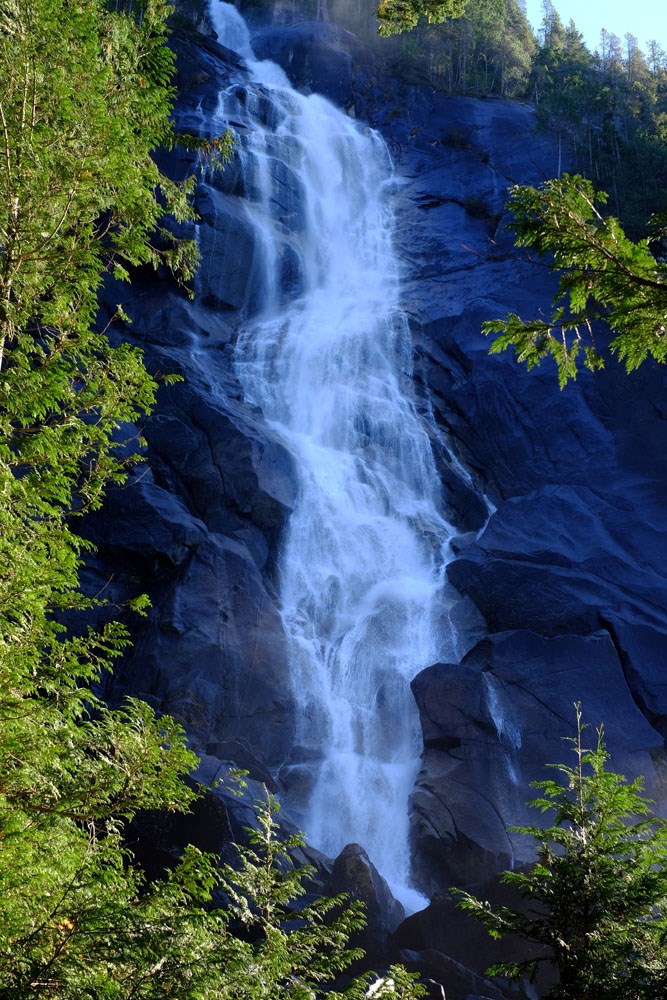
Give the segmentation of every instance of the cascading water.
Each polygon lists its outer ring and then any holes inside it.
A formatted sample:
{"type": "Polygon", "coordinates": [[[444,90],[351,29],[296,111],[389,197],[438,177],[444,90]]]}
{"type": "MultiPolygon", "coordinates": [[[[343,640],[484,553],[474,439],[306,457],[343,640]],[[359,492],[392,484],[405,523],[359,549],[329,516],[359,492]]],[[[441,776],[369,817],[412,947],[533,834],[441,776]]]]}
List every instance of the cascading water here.
{"type": "Polygon", "coordinates": [[[495,727],[499,742],[504,749],[508,774],[511,784],[517,786],[518,780],[515,765],[515,756],[522,744],[521,721],[516,712],[509,703],[502,684],[490,674],[485,672],[482,676],[483,691],[491,719],[495,727]]]}
{"type": "Polygon", "coordinates": [[[265,274],[262,310],[240,333],[236,355],[237,371],[247,399],[257,405],[293,454],[298,475],[298,497],[278,559],[283,622],[291,648],[293,688],[301,712],[296,742],[311,779],[288,802],[301,820],[310,843],[334,857],[348,841],[361,844],[397,894],[413,910],[418,903],[409,893],[408,799],[418,769],[421,745],[418,715],[408,684],[417,671],[435,660],[453,655],[450,630],[443,628],[444,554],[451,531],[438,510],[439,486],[427,434],[411,399],[411,347],[406,319],[398,305],[398,269],[392,245],[391,162],[382,139],[369,129],[362,129],[322,97],[297,94],[277,65],[255,61],[244,22],[233,7],[214,0],[210,12],[221,42],[243,55],[256,84],[255,101],[272,100],[271,127],[259,124],[242,142],[244,184],[265,274]],[[286,272],[296,293],[283,302],[286,272]]]}

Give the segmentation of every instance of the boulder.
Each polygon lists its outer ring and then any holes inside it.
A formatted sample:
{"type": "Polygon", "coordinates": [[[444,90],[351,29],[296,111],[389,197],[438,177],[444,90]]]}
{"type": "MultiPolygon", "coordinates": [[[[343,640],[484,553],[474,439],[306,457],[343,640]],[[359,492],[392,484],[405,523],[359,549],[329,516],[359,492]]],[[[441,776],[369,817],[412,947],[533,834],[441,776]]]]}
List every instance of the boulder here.
{"type": "Polygon", "coordinates": [[[510,826],[534,824],[537,818],[525,803],[531,798],[530,782],[547,777],[545,765],[562,761],[572,765],[574,758],[565,738],[574,734],[575,716],[573,701],[581,702],[590,741],[595,742],[595,728],[603,724],[612,767],[628,775],[644,774],[649,796],[659,791],[661,774],[652,761],[661,754],[663,740],[640,711],[624,675],[616,647],[608,633],[548,638],[529,631],[514,631],[487,636],[458,664],[439,664],[422,671],[412,683],[420,713],[424,740],[422,767],[412,798],[413,877],[418,888],[429,896],[449,885],[468,887],[491,880],[498,870],[530,862],[534,857],[532,840],[510,831],[510,826]]]}
{"type": "Polygon", "coordinates": [[[231,533],[253,525],[260,529],[273,544],[281,534],[294,497],[291,458],[272,432],[249,414],[244,414],[215,392],[215,386],[204,392],[192,378],[185,383],[167,388],[163,394],[163,406],[146,422],[145,435],[148,441],[148,457],[166,484],[187,496],[189,506],[210,531],[231,533]]]}
{"type": "Polygon", "coordinates": [[[119,559],[146,560],[156,573],[162,567],[176,567],[182,564],[195,549],[205,541],[207,534],[205,525],[190,513],[177,495],[155,484],[151,471],[139,474],[123,487],[109,490],[103,515],[96,512],[87,519],[86,533],[89,538],[108,552],[114,551],[119,559]]]}
{"type": "Polygon", "coordinates": [[[461,557],[448,566],[448,577],[461,592],[471,595],[492,629],[531,628],[546,634],[594,631],[612,617],[651,622],[659,628],[663,621],[662,607],[667,606],[667,579],[663,571],[667,560],[667,539],[644,522],[645,510],[636,510],[627,500],[600,494],[589,486],[547,485],[518,497],[509,497],[490,518],[473,545],[463,549],[461,557]]]}
{"type": "Polygon", "coordinates": [[[367,925],[355,935],[354,944],[363,948],[367,964],[385,960],[387,953],[387,938],[405,917],[404,908],[393,896],[386,881],[377,870],[362,847],[357,844],[348,844],[335,859],[329,880],[325,888],[326,895],[345,893],[351,899],[363,901],[367,925]]]}
{"type": "Polygon", "coordinates": [[[427,949],[416,951],[405,948],[397,951],[397,959],[410,971],[418,971],[421,977],[427,977],[428,988],[427,997],[436,1000],[515,1000],[520,994],[502,990],[495,986],[493,982],[437,949],[427,949]]]}
{"type": "MultiPolygon", "coordinates": [[[[395,957],[409,967],[443,985],[446,1000],[470,1000],[474,997],[482,997],[486,1000],[515,1000],[526,995],[519,987],[510,987],[504,979],[487,977],[486,969],[496,962],[517,960],[529,956],[536,957],[542,953],[535,948],[529,949],[524,942],[511,938],[495,941],[488,934],[479,921],[458,907],[455,899],[447,895],[436,895],[428,907],[410,916],[401,924],[392,937],[391,944],[395,957]]],[[[497,887],[491,886],[481,895],[495,906],[500,902],[497,887]]],[[[537,981],[541,991],[549,984],[548,970],[544,970],[537,981]]],[[[501,896],[504,905],[516,905],[517,899],[506,893],[501,896]]]]}

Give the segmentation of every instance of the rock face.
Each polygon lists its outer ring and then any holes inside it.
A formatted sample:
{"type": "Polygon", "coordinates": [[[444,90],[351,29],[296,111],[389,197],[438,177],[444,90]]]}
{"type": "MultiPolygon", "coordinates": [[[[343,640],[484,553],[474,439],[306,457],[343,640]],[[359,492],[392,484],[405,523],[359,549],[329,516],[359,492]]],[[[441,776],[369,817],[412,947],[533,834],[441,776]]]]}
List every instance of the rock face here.
{"type": "Polygon", "coordinates": [[[404,908],[393,896],[387,883],[370,861],[366,853],[359,844],[348,844],[335,860],[330,877],[324,889],[328,896],[344,892],[350,899],[361,900],[364,904],[367,924],[359,934],[359,939],[351,943],[363,948],[366,954],[372,954],[383,958],[387,958],[387,942],[390,934],[394,932],[405,916],[404,908]]]}
{"type": "Polygon", "coordinates": [[[436,665],[414,681],[425,737],[424,765],[413,799],[415,875],[423,890],[436,891],[443,881],[481,883],[496,868],[526,860],[506,832],[507,825],[525,821],[529,781],[542,776],[541,765],[567,754],[559,739],[572,733],[574,701],[582,701],[585,717],[595,725],[603,722],[614,765],[627,774],[644,774],[663,811],[664,726],[659,665],[667,658],[664,521],[665,373],[655,365],[628,376],[612,364],[599,376],[586,375],[559,393],[552,372],[525,373],[508,357],[489,357],[479,323],[510,310],[533,314],[552,293],[548,282],[510,247],[502,216],[491,232],[507,182],[535,183],[554,169],[548,138],[531,139],[531,110],[500,103],[453,99],[431,107],[428,137],[409,123],[392,124],[412,196],[400,237],[417,246],[406,289],[412,294],[413,328],[443,441],[470,472],[475,488],[487,500],[487,515],[459,521],[466,531],[454,543],[448,578],[483,614],[490,636],[468,652],[460,666],[436,665]],[[472,198],[487,206],[487,219],[471,217],[472,198]]]}
{"type": "Polygon", "coordinates": [[[292,84],[304,93],[313,92],[320,93],[348,111],[355,108],[355,80],[360,70],[371,63],[370,55],[353,34],[340,27],[330,23],[317,21],[286,26],[277,31],[270,27],[257,33],[253,39],[253,49],[259,58],[272,60],[282,66],[288,74],[292,84]]]}
{"type": "Polygon", "coordinates": [[[522,865],[532,858],[526,839],[507,831],[510,824],[535,822],[524,804],[529,793],[528,782],[545,777],[544,762],[554,759],[567,759],[567,750],[558,749],[559,738],[572,727],[572,693],[585,686],[587,695],[586,710],[588,717],[605,720],[607,743],[615,766],[624,773],[645,774],[651,795],[660,789],[660,760],[663,741],[631,699],[616,648],[605,630],[586,636],[569,635],[549,638],[524,630],[495,633],[476,645],[460,664],[431,666],[414,679],[413,688],[421,713],[424,736],[424,768],[413,797],[414,832],[419,869],[418,878],[431,893],[437,892],[443,878],[453,884],[480,883],[486,866],[490,871],[522,865]]]}
{"type": "MultiPolygon", "coordinates": [[[[667,399],[664,370],[648,364],[629,377],[613,365],[558,392],[553,372],[523,372],[509,356],[490,357],[480,324],[511,309],[524,315],[546,307],[553,289],[547,277],[513,249],[502,208],[509,184],[539,182],[556,171],[557,151],[551,137],[537,134],[531,108],[500,101],[450,98],[381,78],[355,39],[331,26],[305,24],[262,31],[258,51],[280,61],[299,86],[322,91],[385,134],[400,177],[398,243],[404,259],[404,301],[414,333],[417,402],[432,422],[432,442],[442,476],[444,508],[459,530],[447,575],[462,597],[454,612],[463,661],[431,665],[412,682],[424,735],[423,765],[411,801],[415,884],[439,903],[403,923],[393,942],[402,957],[444,984],[448,998],[507,996],[502,986],[480,978],[489,956],[439,896],[452,884],[488,888],[501,868],[530,861],[528,849],[507,827],[527,821],[528,782],[544,775],[542,764],[568,756],[561,739],[574,731],[573,701],[581,701],[586,720],[603,724],[615,767],[630,775],[643,774],[661,813],[667,811],[664,741],[667,734],[667,536],[664,507],[667,472],[667,399]]],[[[121,301],[135,322],[114,333],[142,345],[151,370],[183,374],[184,382],[162,387],[158,409],[144,424],[147,465],[87,525],[99,551],[84,577],[91,592],[106,591],[116,603],[146,590],[154,603],[146,621],[132,624],[136,644],[108,686],[109,699],[138,694],[181,719],[211,775],[231,760],[280,794],[282,782],[300,780],[287,765],[296,713],[276,592],[275,563],[280,537],[295,497],[291,458],[257,410],[243,402],[234,372],[233,344],[240,321],[260,305],[260,256],[240,200],[245,186],[239,157],[222,173],[202,176],[197,195],[202,262],[192,303],[163,276],[138,275],[131,289],[108,289],[108,313],[121,301]]],[[[250,112],[271,128],[275,116],[267,93],[250,88],[242,60],[204,35],[186,35],[179,41],[178,118],[182,127],[215,136],[218,90],[227,85],[236,97],[233,127],[242,135],[250,112]]],[[[380,954],[399,917],[356,846],[336,862],[330,886],[359,885],[375,907],[372,947],[380,954]]],[[[280,210],[284,219],[299,212],[286,167],[280,210]]],[[[282,294],[298,291],[298,277],[286,246],[282,294]]],[[[193,169],[195,155],[181,151],[168,164],[177,178],[193,169]]]]}
{"type": "MultiPolygon", "coordinates": [[[[146,590],[153,606],[145,624],[134,624],[135,649],[115,675],[108,693],[115,700],[128,693],[140,695],[182,720],[196,748],[249,769],[250,776],[264,782],[283,762],[293,739],[294,709],[289,689],[285,645],[272,577],[274,552],[294,498],[290,456],[253,410],[239,401],[240,390],[233,374],[232,341],[238,322],[253,305],[254,247],[233,194],[242,182],[236,162],[227,172],[201,181],[197,194],[199,240],[203,261],[193,303],[161,277],[139,275],[129,292],[114,285],[107,293],[110,314],[116,301],[125,301],[134,319],[131,327],[113,333],[141,344],[152,371],[182,374],[183,382],[162,388],[158,407],[141,429],[147,441],[147,465],[127,488],[112,492],[104,512],[89,521],[88,533],[98,546],[100,556],[88,569],[88,586],[95,591],[106,588],[117,600],[146,590]],[[223,263],[232,246],[234,267],[223,263]]],[[[246,74],[238,57],[204,36],[186,37],[179,49],[180,124],[194,130],[202,128],[202,114],[209,114],[208,134],[219,134],[214,113],[220,88],[235,81],[241,115],[246,74]]],[[[193,156],[185,151],[168,165],[175,177],[193,170],[193,156]]]]}

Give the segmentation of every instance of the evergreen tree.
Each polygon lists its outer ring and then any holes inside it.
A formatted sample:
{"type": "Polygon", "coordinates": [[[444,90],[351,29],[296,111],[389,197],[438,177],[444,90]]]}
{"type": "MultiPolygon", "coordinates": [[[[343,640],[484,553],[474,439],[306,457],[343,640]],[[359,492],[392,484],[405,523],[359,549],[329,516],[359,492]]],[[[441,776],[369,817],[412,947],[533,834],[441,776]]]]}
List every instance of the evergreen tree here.
{"type": "MultiPolygon", "coordinates": [[[[100,0],[0,0],[0,994],[8,1000],[35,998],[134,1000],[319,997],[352,956],[344,935],[361,920],[357,907],[328,917],[329,903],[312,904],[288,935],[281,922],[304,874],[292,877],[272,820],[260,810],[261,871],[251,878],[252,858],[244,866],[248,882],[234,891],[242,913],[272,910],[253,945],[231,931],[232,912],[219,905],[223,885],[217,859],[189,847],[171,872],[149,884],[125,843],[127,825],[140,810],[187,811],[198,792],[184,779],[197,763],[180,726],[136,699],[112,711],[94,694],[94,685],[128,643],[127,631],[115,621],[98,630],[65,629],[64,616],[91,608],[79,589],[79,565],[86,544],[75,534],[76,518],[101,503],[108,482],[122,482],[133,462],[134,425],[152,405],[156,387],[135,349],[114,346],[94,327],[98,289],[105,270],[125,278],[133,265],[167,263],[186,280],[195,261],[192,245],[172,241],[161,220],[166,211],[187,219],[189,183],[174,186],[155,166],[150,152],[174,139],[170,116],[173,59],[165,44],[168,5],[160,0],[106,4],[100,0]],[[263,968],[262,980],[252,978],[256,962],[263,968]]],[[[403,970],[397,970],[398,996],[409,1000],[420,992],[403,970]]],[[[226,152],[228,139],[203,151],[215,157],[226,152]]],[[[380,997],[391,990],[380,982],[380,997]]]]}
{"type": "Polygon", "coordinates": [[[187,199],[194,180],[179,188],[157,169],[150,153],[173,140],[173,128],[169,116],[172,94],[173,57],[165,43],[168,6],[163,0],[143,0],[135,13],[108,10],[102,0],[82,0],[74,5],[63,0],[0,0],[0,245],[0,342],[10,346],[16,332],[38,324],[74,336],[88,330],[97,310],[96,294],[103,269],[111,267],[117,276],[127,276],[127,266],[169,260],[187,279],[194,263],[193,244],[169,241],[167,231],[159,227],[166,208],[181,220],[191,215],[187,199]],[[153,242],[156,233],[172,245],[160,251],[153,242]]]}
{"type": "Polygon", "coordinates": [[[574,23],[564,27],[551,0],[545,0],[540,45],[533,61],[531,77],[531,90],[541,126],[558,131],[560,149],[558,175],[569,158],[569,170],[588,177],[598,187],[608,191],[612,210],[634,238],[643,235],[648,217],[667,208],[667,152],[663,131],[663,73],[660,67],[660,47],[653,43],[653,56],[645,57],[633,35],[626,35],[625,43],[605,29],[601,33],[599,52],[589,53],[574,23]]]}
{"type": "Polygon", "coordinates": [[[141,24],[125,13],[111,13],[97,0],[1,0],[0,11],[0,745],[0,980],[7,991],[48,990],[50,984],[75,978],[80,944],[94,939],[89,924],[106,904],[113,911],[135,896],[136,877],[126,869],[120,836],[121,825],[140,807],[187,808],[193,794],[181,780],[195,762],[178,727],[135,701],[112,713],[90,693],[90,685],[128,642],[124,629],[113,623],[96,633],[67,634],[61,622],[65,609],[86,609],[77,581],[83,543],[72,530],[75,516],[100,504],[106,483],[123,479],[127,463],[119,428],[135,421],[152,403],[156,387],[136,351],[126,346],[114,349],[92,326],[102,268],[153,259],[150,236],[163,212],[155,186],[161,183],[149,151],[170,136],[170,56],[164,45],[166,6],[146,3],[141,24]]]}
{"type": "MultiPolygon", "coordinates": [[[[88,607],[78,588],[78,572],[83,543],[71,528],[76,515],[100,504],[106,483],[123,479],[127,462],[118,431],[150,407],[156,387],[134,349],[111,347],[104,335],[92,329],[102,269],[154,259],[150,237],[164,211],[156,188],[163,183],[150,157],[150,150],[170,137],[170,55],[164,43],[166,6],[145,3],[141,23],[125,13],[111,13],[97,0],[0,0],[0,958],[0,982],[11,994],[55,990],[52,984],[83,979],[77,968],[81,945],[94,940],[91,927],[107,906],[110,916],[136,895],[137,878],[125,865],[120,827],[139,807],[187,808],[193,794],[181,780],[194,764],[179,728],[135,701],[112,713],[90,693],[90,685],[121,651],[128,637],[116,623],[96,633],[66,634],[61,622],[62,611],[88,607]]],[[[175,209],[185,195],[164,181],[175,209]]]]}
{"type": "Polygon", "coordinates": [[[449,18],[459,18],[464,12],[467,0],[380,0],[377,10],[378,30],[381,35],[391,35],[413,28],[422,16],[427,18],[428,22],[441,22],[449,18]]]}
{"type": "Polygon", "coordinates": [[[366,997],[368,986],[373,983],[373,998],[391,997],[395,1000],[415,1000],[425,994],[423,988],[401,967],[392,967],[384,979],[368,974],[358,977],[340,994],[327,988],[334,976],[362,957],[362,951],[349,945],[350,935],[365,924],[362,905],[356,901],[347,906],[344,896],[322,897],[303,904],[307,884],[314,871],[309,866],[295,867],[290,854],[305,845],[301,835],[281,836],[275,816],[279,807],[274,797],[268,794],[257,810],[258,828],[248,829],[249,846],[238,848],[238,864],[223,868],[222,885],[231,905],[228,911],[243,927],[245,941],[235,941],[234,965],[229,967],[230,981],[221,996],[230,1000],[314,1000],[318,997],[345,997],[349,1000],[366,997]]]}
{"type": "Polygon", "coordinates": [[[575,377],[579,361],[592,370],[602,367],[604,360],[594,346],[592,322],[603,318],[615,335],[610,348],[630,371],[650,356],[663,363],[667,358],[667,266],[653,257],[646,240],[636,243],[626,237],[617,219],[604,217],[597,205],[603,205],[607,198],[582,177],[565,175],[537,187],[519,186],[512,188],[509,205],[515,215],[512,222],[518,245],[532,249],[540,257],[548,257],[548,267],[560,276],[550,318],[524,320],[512,312],[502,319],[488,321],[483,327],[485,333],[500,333],[491,348],[493,354],[513,345],[519,359],[530,369],[549,356],[556,361],[560,385],[575,377]]]}
{"type": "Polygon", "coordinates": [[[477,95],[495,94],[510,97],[524,96],[529,75],[535,43],[529,23],[516,0],[468,0],[464,16],[438,24],[421,24],[401,40],[401,70],[412,79],[451,93],[467,93],[477,95]]]}
{"type": "Polygon", "coordinates": [[[517,830],[535,839],[538,860],[529,871],[505,871],[502,882],[515,888],[526,902],[524,910],[497,909],[467,893],[460,892],[461,906],[478,917],[494,938],[512,934],[543,947],[541,954],[522,962],[497,964],[488,973],[516,980],[532,976],[543,962],[557,973],[557,983],[543,995],[558,1000],[662,1000],[667,986],[667,821],[651,817],[650,802],[642,793],[641,778],[629,783],[622,775],[607,770],[608,756],[600,728],[594,748],[586,748],[582,741],[581,713],[577,705],[577,735],[571,741],[576,760],[574,766],[552,765],[561,778],[533,783],[543,794],[531,804],[542,813],[552,813],[555,822],[545,829],[535,825],[517,830]]]}

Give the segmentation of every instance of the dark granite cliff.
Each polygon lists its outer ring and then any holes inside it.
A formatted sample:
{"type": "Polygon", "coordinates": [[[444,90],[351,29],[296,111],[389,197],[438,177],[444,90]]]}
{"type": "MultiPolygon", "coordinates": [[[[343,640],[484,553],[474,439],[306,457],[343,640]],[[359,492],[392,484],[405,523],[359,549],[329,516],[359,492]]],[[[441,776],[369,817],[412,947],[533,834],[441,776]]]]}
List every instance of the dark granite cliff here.
{"type": "MultiPolygon", "coordinates": [[[[404,268],[402,297],[413,331],[418,402],[431,423],[448,515],[459,531],[447,575],[461,596],[453,612],[466,651],[461,663],[432,664],[412,682],[424,734],[423,765],[410,803],[415,882],[434,902],[398,927],[391,947],[445,986],[449,998],[505,996],[500,987],[479,979],[493,952],[442,895],[451,884],[488,887],[499,869],[531,860],[525,844],[507,828],[527,819],[528,782],[543,775],[543,763],[564,757],[562,737],[572,734],[576,700],[594,725],[603,722],[614,765],[629,775],[643,774],[660,813],[667,811],[664,771],[667,728],[667,539],[664,507],[667,446],[665,372],[650,364],[628,377],[613,365],[559,392],[552,372],[525,373],[509,356],[490,357],[480,324],[509,310],[528,313],[546,306],[552,289],[547,275],[514,251],[502,212],[509,183],[536,183],[556,172],[557,151],[549,136],[537,134],[532,108],[500,101],[450,98],[383,78],[353,36],[324,24],[262,30],[255,50],[282,63],[297,86],[319,90],[385,135],[397,166],[398,240],[404,268]]],[[[135,644],[107,688],[109,699],[136,694],[181,719],[202,759],[201,777],[209,781],[231,762],[280,794],[291,767],[295,707],[290,694],[286,648],[276,596],[275,554],[295,496],[291,457],[255,408],[245,405],[229,359],[239,324],[255,307],[260,278],[252,233],[240,205],[245,180],[237,159],[223,172],[202,179],[196,195],[202,263],[192,303],[162,275],[138,274],[131,288],[109,288],[109,313],[121,295],[134,323],[115,333],[141,345],[152,371],[182,373],[184,382],[161,389],[159,406],[144,425],[147,463],[128,487],[115,491],[87,528],[99,551],[87,571],[87,585],[116,601],[146,590],[154,604],[146,620],[133,625],[135,644]]],[[[241,59],[202,34],[176,38],[179,62],[177,118],[181,127],[216,135],[217,94],[222,83],[236,87],[237,114],[231,125],[242,134],[251,111],[271,127],[272,102],[250,88],[241,59]]],[[[217,847],[248,817],[247,805],[221,795],[184,831],[146,830],[158,850],[189,834],[217,847]]],[[[376,907],[369,942],[381,955],[396,921],[357,849],[337,863],[331,886],[358,887],[376,907]]],[[[170,158],[175,177],[193,169],[193,156],[183,152],[170,158]]],[[[282,212],[299,212],[285,170],[282,212]]],[[[297,280],[286,252],[282,282],[287,296],[297,280]]]]}

